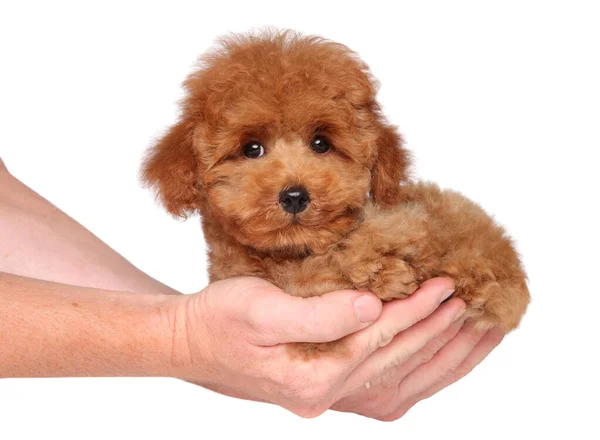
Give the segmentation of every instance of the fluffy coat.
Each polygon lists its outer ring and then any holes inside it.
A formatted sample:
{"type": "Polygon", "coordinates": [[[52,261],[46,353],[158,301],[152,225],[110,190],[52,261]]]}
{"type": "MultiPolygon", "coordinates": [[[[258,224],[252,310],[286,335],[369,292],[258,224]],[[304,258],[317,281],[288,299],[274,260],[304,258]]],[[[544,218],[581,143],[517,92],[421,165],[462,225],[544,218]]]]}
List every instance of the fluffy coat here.
{"type": "Polygon", "coordinates": [[[454,278],[457,295],[467,303],[469,316],[483,329],[502,324],[507,331],[516,328],[530,300],[524,271],[510,238],[480,207],[454,191],[443,190],[433,183],[413,182],[409,176],[410,158],[395,127],[386,121],[376,100],[377,84],[365,63],[343,45],[317,37],[307,37],[291,32],[263,32],[226,37],[215,49],[202,57],[196,71],[183,83],[186,93],[179,121],[151,148],[143,166],[143,179],[154,188],[167,210],[178,217],[200,212],[209,255],[211,281],[242,275],[266,278],[293,296],[313,296],[337,289],[358,289],[372,291],[384,300],[409,296],[423,281],[438,275],[454,278]],[[286,188],[305,187],[310,199],[304,211],[291,213],[282,208],[281,194],[286,188]],[[250,145],[264,154],[254,158],[244,156],[244,147],[250,145]],[[325,153],[313,149],[316,137],[330,148],[325,153]]]}

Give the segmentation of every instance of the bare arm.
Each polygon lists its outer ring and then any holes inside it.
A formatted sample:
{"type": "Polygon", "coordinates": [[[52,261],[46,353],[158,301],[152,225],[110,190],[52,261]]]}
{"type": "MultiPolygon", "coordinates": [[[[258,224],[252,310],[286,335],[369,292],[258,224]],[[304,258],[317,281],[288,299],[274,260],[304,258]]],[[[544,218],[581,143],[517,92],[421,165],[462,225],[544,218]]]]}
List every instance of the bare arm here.
{"type": "Polygon", "coordinates": [[[155,280],[137,268],[76,221],[61,211],[10,174],[0,159],[0,272],[11,273],[32,278],[101,289],[151,293],[179,293],[155,280]]]}
{"type": "Polygon", "coordinates": [[[0,377],[65,377],[88,376],[168,376],[172,374],[170,354],[173,343],[168,303],[179,297],[100,290],[31,279],[0,272],[0,377]]]}

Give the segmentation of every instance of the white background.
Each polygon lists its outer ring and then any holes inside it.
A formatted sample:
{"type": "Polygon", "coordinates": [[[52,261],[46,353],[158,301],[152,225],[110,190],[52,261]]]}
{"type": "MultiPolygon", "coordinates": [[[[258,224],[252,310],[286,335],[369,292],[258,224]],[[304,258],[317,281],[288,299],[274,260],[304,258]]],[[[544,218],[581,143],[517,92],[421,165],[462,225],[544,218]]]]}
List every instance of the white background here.
{"type": "Polygon", "coordinates": [[[554,434],[564,438],[600,438],[597,422],[600,365],[596,359],[599,343],[598,213],[600,126],[600,15],[591,2],[393,2],[220,1],[216,2],[110,3],[3,2],[0,10],[0,154],[12,173],[71,215],[149,274],[186,293],[200,290],[206,283],[203,239],[197,218],[178,223],[162,211],[136,178],[145,148],[176,118],[181,82],[199,56],[218,35],[268,24],[322,35],[356,49],[382,83],[380,98],[389,119],[398,124],[416,158],[418,175],[464,192],[491,212],[515,236],[529,274],[533,302],[521,327],[466,378],[416,407],[397,423],[383,423],[352,415],[329,412],[315,420],[303,420],[277,407],[226,398],[172,379],[65,379],[0,381],[0,438],[123,439],[261,438],[266,439],[345,438],[452,438],[471,439],[540,438],[554,434]]]}

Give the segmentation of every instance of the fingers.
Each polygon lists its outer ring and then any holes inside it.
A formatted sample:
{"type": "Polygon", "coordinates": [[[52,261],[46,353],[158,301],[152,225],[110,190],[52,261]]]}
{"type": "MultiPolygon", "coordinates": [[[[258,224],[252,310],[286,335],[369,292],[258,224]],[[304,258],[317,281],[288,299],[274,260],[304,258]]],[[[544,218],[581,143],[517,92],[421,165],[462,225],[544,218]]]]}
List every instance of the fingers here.
{"type": "Polygon", "coordinates": [[[432,340],[420,350],[402,364],[385,372],[380,378],[380,382],[383,387],[397,387],[400,382],[419,366],[428,362],[451,340],[456,336],[464,324],[464,317],[461,317],[456,320],[441,334],[432,340]]]}
{"type": "Polygon", "coordinates": [[[442,389],[454,383],[464,377],[485,359],[501,342],[505,334],[503,330],[497,328],[487,332],[468,355],[451,374],[447,374],[444,378],[425,390],[418,396],[420,400],[430,397],[442,389]]]}
{"type": "Polygon", "coordinates": [[[317,297],[303,298],[291,296],[282,292],[277,292],[261,296],[251,305],[248,316],[253,328],[257,330],[257,345],[268,346],[293,342],[326,342],[338,340],[350,334],[365,328],[378,318],[382,310],[382,303],[377,297],[370,293],[354,291],[336,291],[317,297]]]}
{"type": "Polygon", "coordinates": [[[349,393],[362,386],[376,385],[376,381],[371,385],[372,380],[378,381],[388,371],[398,368],[402,368],[403,364],[410,360],[414,354],[421,350],[429,343],[444,332],[452,323],[461,317],[465,310],[465,303],[458,298],[454,298],[441,306],[430,316],[395,336],[392,342],[374,352],[352,372],[347,379],[345,392],[349,393]]]}
{"type": "Polygon", "coordinates": [[[377,349],[390,343],[397,334],[413,325],[428,316],[438,308],[441,302],[452,294],[453,290],[452,280],[445,278],[436,278],[427,281],[414,293],[405,299],[392,301],[386,304],[379,318],[373,325],[351,337],[350,345],[354,347],[361,354],[356,361],[361,362],[377,349]]]}
{"type": "MultiPolygon", "coordinates": [[[[396,410],[399,405],[398,398],[398,385],[409,373],[422,364],[428,361],[447,343],[457,335],[464,323],[464,318],[462,317],[455,321],[440,335],[432,340],[422,349],[416,353],[405,363],[387,371],[380,378],[371,380],[371,386],[367,389],[363,383],[354,391],[334,404],[333,409],[340,411],[349,411],[354,412],[358,410],[365,416],[376,418],[386,416],[391,412],[396,410]]],[[[435,314],[426,319],[432,319],[435,314]]]]}
{"type": "Polygon", "coordinates": [[[454,339],[444,346],[430,362],[422,365],[416,369],[400,384],[403,396],[414,396],[422,392],[437,382],[451,376],[458,367],[467,357],[486,333],[475,330],[471,322],[467,322],[454,339]]]}
{"type": "Polygon", "coordinates": [[[489,354],[502,340],[505,332],[501,329],[493,329],[487,332],[476,331],[471,323],[467,323],[455,338],[443,347],[435,357],[429,362],[420,366],[407,376],[399,385],[395,399],[396,403],[389,406],[396,408],[386,416],[380,419],[385,420],[395,420],[401,417],[413,406],[420,401],[431,396],[462,378],[486,358],[489,354]]]}

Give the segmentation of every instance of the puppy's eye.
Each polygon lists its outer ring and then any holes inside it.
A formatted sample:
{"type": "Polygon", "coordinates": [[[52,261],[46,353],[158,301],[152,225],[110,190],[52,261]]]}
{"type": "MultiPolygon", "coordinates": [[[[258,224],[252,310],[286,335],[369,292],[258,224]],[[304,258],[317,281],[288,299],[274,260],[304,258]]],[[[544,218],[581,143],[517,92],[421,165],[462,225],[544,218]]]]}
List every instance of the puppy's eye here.
{"type": "Polygon", "coordinates": [[[246,157],[251,158],[257,158],[263,155],[264,155],[264,148],[260,143],[256,141],[252,141],[244,145],[243,149],[243,153],[246,157]]]}
{"type": "Polygon", "coordinates": [[[330,150],[331,146],[328,140],[324,136],[320,136],[318,135],[313,138],[311,142],[310,148],[316,153],[321,154],[325,153],[330,150]]]}

